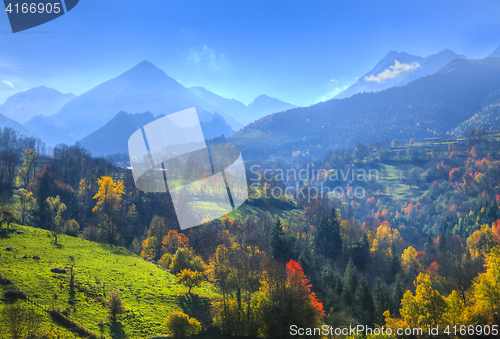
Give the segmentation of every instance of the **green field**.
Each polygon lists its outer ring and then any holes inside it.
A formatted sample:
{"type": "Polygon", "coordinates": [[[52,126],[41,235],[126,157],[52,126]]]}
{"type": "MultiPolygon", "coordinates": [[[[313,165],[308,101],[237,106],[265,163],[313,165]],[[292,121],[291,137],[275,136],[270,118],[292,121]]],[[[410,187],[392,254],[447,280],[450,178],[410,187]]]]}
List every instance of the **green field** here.
{"type": "MultiPolygon", "coordinates": [[[[105,331],[106,337],[117,338],[143,338],[164,333],[163,321],[171,311],[182,311],[199,320],[203,326],[208,326],[210,321],[210,301],[219,296],[211,284],[192,289],[192,295],[186,295],[188,288],[175,283],[175,276],[146,261],[123,248],[91,242],[67,236],[59,236],[59,245],[55,246],[49,232],[31,227],[15,226],[17,232],[9,234],[9,238],[0,238],[0,274],[11,280],[31,298],[37,300],[40,305],[58,310],[92,332],[99,333],[98,323],[101,318],[106,321],[105,331]],[[119,291],[124,303],[125,311],[116,323],[112,322],[105,307],[107,296],[113,290],[119,291]],[[75,288],[71,291],[69,269],[74,261],[75,288]],[[52,268],[65,268],[67,273],[51,273],[52,268]],[[41,259],[32,259],[35,255],[41,259]]],[[[45,316],[46,325],[55,326],[50,317],[45,316]]],[[[0,300],[0,307],[5,307],[5,300],[0,300]]]]}

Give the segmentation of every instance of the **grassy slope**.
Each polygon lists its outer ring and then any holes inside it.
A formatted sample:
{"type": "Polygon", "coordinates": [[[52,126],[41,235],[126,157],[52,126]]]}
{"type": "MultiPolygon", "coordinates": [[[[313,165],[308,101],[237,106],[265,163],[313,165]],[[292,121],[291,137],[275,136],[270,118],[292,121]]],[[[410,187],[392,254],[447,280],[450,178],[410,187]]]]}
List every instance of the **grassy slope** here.
{"type": "Polygon", "coordinates": [[[69,311],[68,317],[95,333],[99,333],[98,322],[100,318],[106,319],[106,334],[116,338],[140,338],[164,332],[163,321],[170,311],[183,311],[199,320],[205,325],[210,321],[209,310],[210,300],[218,296],[211,285],[192,289],[193,296],[186,296],[187,288],[181,285],[175,284],[175,276],[158,268],[125,249],[86,241],[81,239],[65,236],[60,237],[58,247],[54,245],[48,231],[27,227],[15,226],[22,234],[13,233],[7,239],[0,239],[0,273],[12,280],[31,297],[35,297],[46,306],[69,311]],[[113,326],[104,307],[106,298],[102,295],[113,290],[118,290],[123,298],[126,313],[120,316],[120,321],[113,326]],[[59,274],[51,273],[51,268],[69,268],[71,264],[70,255],[75,259],[75,275],[76,287],[72,298],[69,286],[70,274],[59,274]],[[33,255],[39,255],[40,260],[33,260],[33,255]],[[13,247],[14,251],[5,251],[8,246],[13,247]],[[56,292],[57,299],[53,300],[56,292]]]}

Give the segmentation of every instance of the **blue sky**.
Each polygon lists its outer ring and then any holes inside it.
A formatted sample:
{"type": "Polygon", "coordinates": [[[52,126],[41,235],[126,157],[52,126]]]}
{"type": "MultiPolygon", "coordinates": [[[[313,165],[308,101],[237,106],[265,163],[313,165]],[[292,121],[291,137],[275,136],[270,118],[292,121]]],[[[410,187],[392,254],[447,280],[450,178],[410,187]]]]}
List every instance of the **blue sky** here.
{"type": "Polygon", "coordinates": [[[500,1],[495,0],[369,1],[327,1],[269,0],[265,1],[151,0],[82,0],[71,12],[51,22],[25,32],[11,34],[6,12],[0,13],[0,103],[16,92],[40,85],[53,87],[61,91],[80,94],[104,81],[116,76],[143,60],[149,60],[185,86],[199,85],[225,97],[234,98],[248,104],[258,95],[265,94],[301,106],[327,99],[368,71],[391,50],[426,56],[447,48],[471,58],[481,58],[491,53],[500,43],[500,1]]]}

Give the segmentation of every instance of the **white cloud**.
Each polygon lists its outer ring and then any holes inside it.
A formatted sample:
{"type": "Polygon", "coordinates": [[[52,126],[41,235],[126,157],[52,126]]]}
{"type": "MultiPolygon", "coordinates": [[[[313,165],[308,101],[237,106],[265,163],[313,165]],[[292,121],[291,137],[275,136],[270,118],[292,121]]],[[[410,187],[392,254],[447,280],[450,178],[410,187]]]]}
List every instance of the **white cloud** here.
{"type": "Polygon", "coordinates": [[[337,83],[338,81],[334,79],[331,79],[330,82],[332,82],[337,83]]]}
{"type": "Polygon", "coordinates": [[[2,80],[3,83],[9,87],[12,88],[14,87],[13,83],[10,82],[5,80],[2,80]]]}
{"type": "Polygon", "coordinates": [[[395,64],[386,69],[380,73],[376,75],[365,76],[365,81],[372,82],[377,82],[379,83],[387,80],[392,79],[404,73],[410,72],[421,66],[415,62],[411,64],[405,63],[401,63],[397,60],[395,60],[395,64]]]}

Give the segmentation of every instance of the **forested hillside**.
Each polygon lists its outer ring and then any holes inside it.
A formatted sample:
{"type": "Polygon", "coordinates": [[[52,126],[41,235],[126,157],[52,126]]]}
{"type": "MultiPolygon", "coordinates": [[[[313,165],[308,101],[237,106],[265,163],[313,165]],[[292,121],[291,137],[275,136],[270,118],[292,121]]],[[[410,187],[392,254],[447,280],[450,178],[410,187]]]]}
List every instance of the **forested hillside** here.
{"type": "MultiPolygon", "coordinates": [[[[472,325],[493,331],[498,325],[500,190],[500,134],[487,134],[479,127],[464,138],[420,143],[392,140],[391,146],[357,144],[353,149],[329,151],[321,158],[312,159],[310,154],[296,153],[289,162],[282,159],[247,162],[250,197],[241,208],[227,216],[184,231],[179,230],[169,194],[146,193],[136,190],[130,171],[113,166],[104,159],[93,158],[82,148],[62,146],[45,156],[36,141],[19,137],[7,129],[0,134],[3,147],[0,157],[2,191],[1,266],[3,320],[18,314],[29,319],[35,313],[36,336],[49,339],[52,331],[63,336],[74,331],[81,337],[103,334],[112,338],[132,338],[164,334],[183,336],[198,333],[200,338],[230,337],[271,338],[290,338],[292,325],[298,328],[320,328],[325,324],[334,328],[362,324],[374,328],[378,325],[393,329],[422,328],[424,338],[426,326],[457,326],[459,338],[464,325],[472,325]],[[186,319],[181,330],[173,325],[177,319],[186,319]],[[43,307],[37,308],[27,300],[34,300],[43,307]],[[31,225],[37,228],[21,227],[15,223],[31,225]]],[[[15,337],[13,327],[3,326],[2,331],[7,338],[15,337]]]]}
{"type": "Polygon", "coordinates": [[[358,141],[362,143],[389,142],[395,138],[408,142],[412,138],[419,140],[430,137],[446,137],[456,128],[483,108],[482,104],[493,93],[500,89],[500,58],[489,57],[479,60],[456,59],[434,74],[414,81],[405,86],[392,88],[376,93],[361,93],[345,99],[334,99],[307,107],[293,109],[280,113],[273,114],[259,120],[234,135],[229,142],[241,148],[248,158],[266,157],[272,155],[290,156],[294,152],[308,152],[312,155],[323,155],[327,149],[353,148],[358,141]]]}

